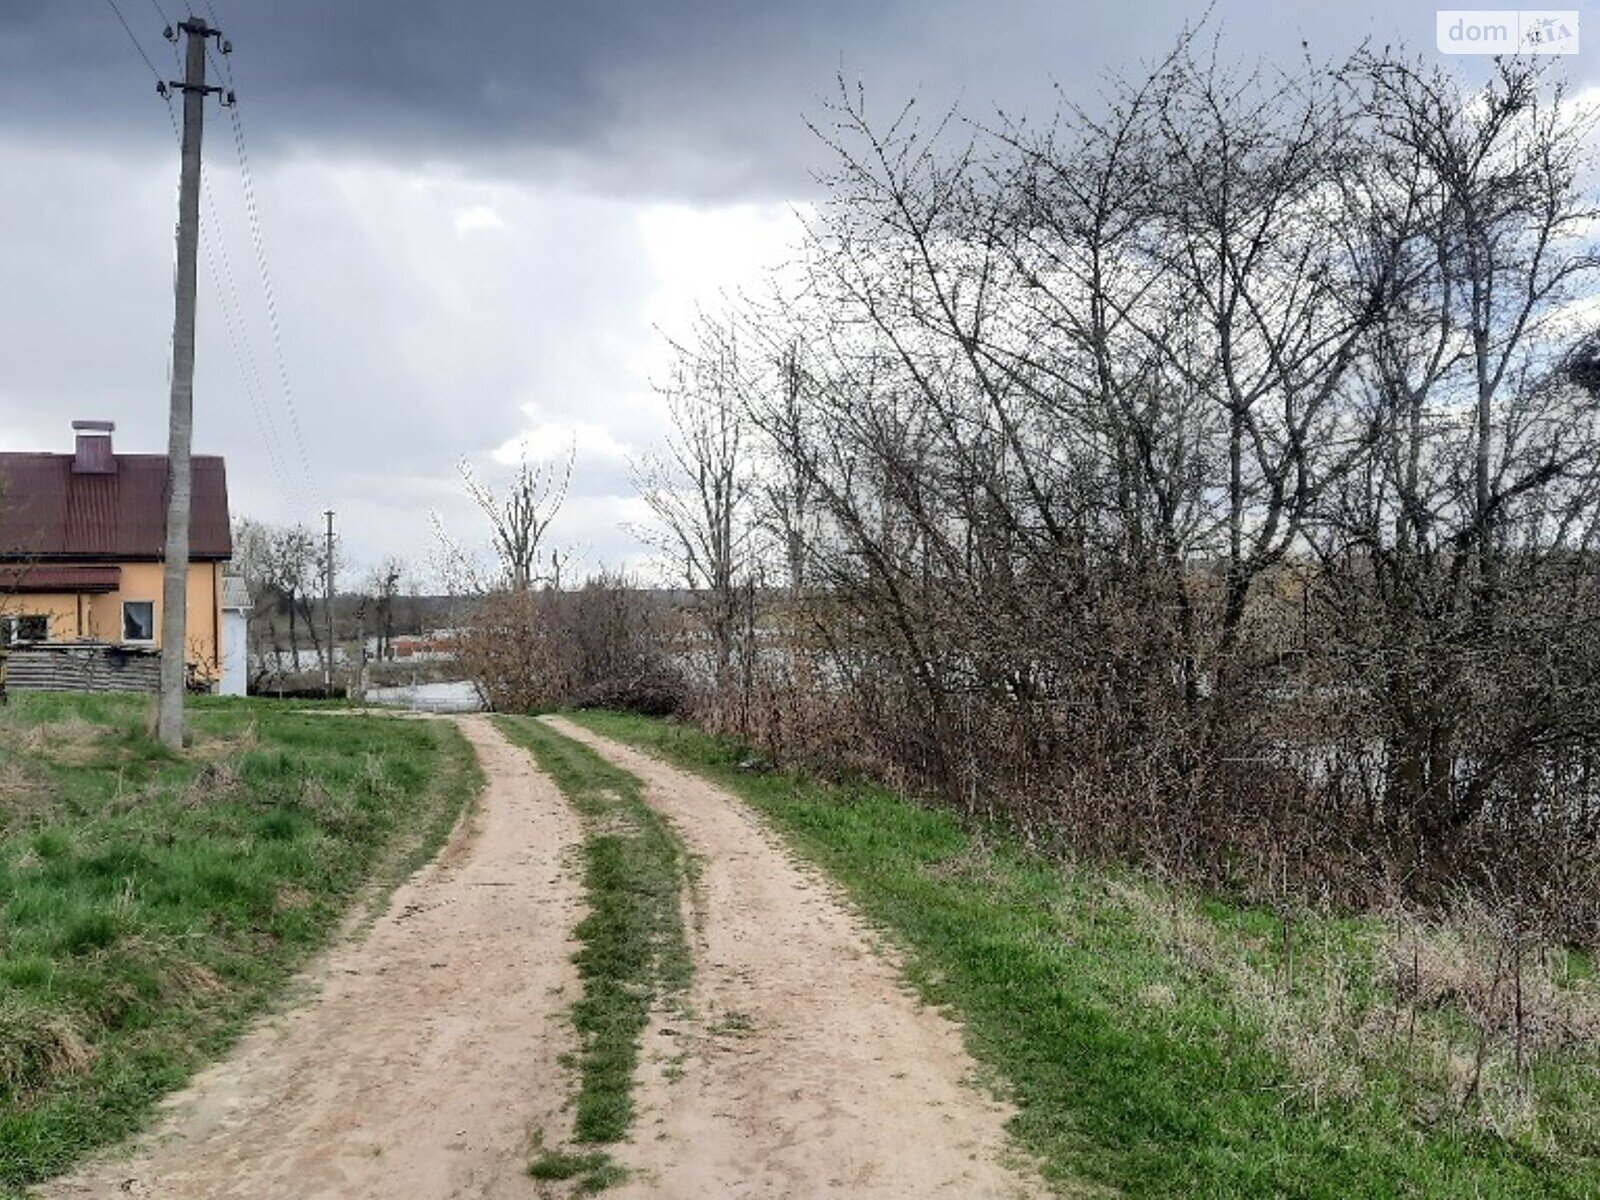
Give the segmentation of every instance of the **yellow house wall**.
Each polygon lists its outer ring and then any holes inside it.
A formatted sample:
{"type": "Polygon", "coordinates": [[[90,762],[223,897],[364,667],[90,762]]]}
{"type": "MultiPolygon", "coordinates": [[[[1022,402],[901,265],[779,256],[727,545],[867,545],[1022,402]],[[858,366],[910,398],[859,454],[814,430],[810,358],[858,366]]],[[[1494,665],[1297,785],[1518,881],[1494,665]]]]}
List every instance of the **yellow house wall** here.
{"type": "MultiPolygon", "coordinates": [[[[36,594],[0,594],[0,616],[45,616],[49,618],[48,635],[51,639],[76,637],[78,597],[71,595],[36,594]]],[[[83,597],[86,613],[89,597],[83,597]]]]}
{"type": "MultiPolygon", "coordinates": [[[[125,601],[152,601],[155,615],[155,645],[160,646],[162,614],[162,563],[119,563],[121,587],[116,592],[100,595],[45,594],[0,596],[0,611],[10,615],[49,615],[51,640],[89,639],[120,644],[122,628],[121,604],[125,601]]],[[[190,564],[188,584],[188,662],[196,663],[202,676],[213,679],[220,674],[220,631],[221,563],[204,562],[190,564]]]]}

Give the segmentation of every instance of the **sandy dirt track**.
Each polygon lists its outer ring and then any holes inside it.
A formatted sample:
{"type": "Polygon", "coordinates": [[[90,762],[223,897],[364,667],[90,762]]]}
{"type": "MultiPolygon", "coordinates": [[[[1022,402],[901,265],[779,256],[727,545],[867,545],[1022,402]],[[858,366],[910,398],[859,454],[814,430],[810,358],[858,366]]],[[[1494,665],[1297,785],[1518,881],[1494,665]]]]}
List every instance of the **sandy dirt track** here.
{"type": "Polygon", "coordinates": [[[578,992],[569,933],[581,915],[581,887],[562,856],[581,839],[581,824],[552,784],[484,718],[461,720],[489,780],[476,808],[438,859],[397,890],[387,911],[364,937],[336,947],[311,974],[317,993],[300,1007],[255,1029],[225,1061],[205,1071],[172,1100],[153,1134],[39,1191],[44,1197],[157,1197],[161,1200],[405,1198],[415,1200],[526,1198],[540,1194],[525,1173],[535,1129],[558,1143],[571,1122],[563,1111],[572,1087],[557,1058],[574,1042],[566,1009],[578,992]]]}
{"type": "Polygon", "coordinates": [[[957,1198],[964,1200],[1046,1194],[1027,1174],[1006,1166],[1005,1110],[969,1083],[974,1067],[953,1024],[906,993],[892,964],[874,950],[869,932],[815,873],[801,866],[740,802],[705,781],[566,721],[547,717],[551,727],[588,745],[645,782],[647,800],[667,817],[701,865],[692,940],[696,966],[687,1021],[669,1016],[655,1023],[647,1040],[635,1136],[616,1156],[637,1174],[614,1194],[619,1200],[782,1197],[957,1198]]]}

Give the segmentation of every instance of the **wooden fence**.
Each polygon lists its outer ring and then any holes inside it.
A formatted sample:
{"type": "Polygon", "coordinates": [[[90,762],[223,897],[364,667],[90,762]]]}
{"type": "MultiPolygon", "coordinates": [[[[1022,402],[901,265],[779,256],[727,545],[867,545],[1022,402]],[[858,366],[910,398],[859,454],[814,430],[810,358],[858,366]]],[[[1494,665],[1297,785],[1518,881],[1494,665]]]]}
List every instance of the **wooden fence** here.
{"type": "Polygon", "coordinates": [[[156,693],[159,689],[160,651],[89,644],[14,646],[8,653],[0,650],[0,696],[6,691],[74,691],[156,693]]]}

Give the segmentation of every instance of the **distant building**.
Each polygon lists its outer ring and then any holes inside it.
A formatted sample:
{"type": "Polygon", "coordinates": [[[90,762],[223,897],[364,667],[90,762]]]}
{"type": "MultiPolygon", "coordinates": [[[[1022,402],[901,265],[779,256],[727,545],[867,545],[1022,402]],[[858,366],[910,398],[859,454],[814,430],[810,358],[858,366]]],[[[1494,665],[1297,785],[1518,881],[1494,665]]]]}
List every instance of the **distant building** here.
{"type": "MultiPolygon", "coordinates": [[[[111,421],[75,421],[76,445],[73,453],[0,453],[0,643],[52,646],[105,646],[126,656],[160,651],[166,509],[167,456],[114,453],[111,421]]],[[[192,460],[191,558],[188,583],[188,644],[184,649],[192,680],[215,687],[222,678],[225,656],[224,569],[232,554],[226,471],[221,457],[195,456],[192,460]]]]}
{"type": "Polygon", "coordinates": [[[399,635],[389,639],[389,652],[391,660],[420,662],[431,661],[448,661],[456,658],[458,633],[456,629],[438,629],[419,635],[399,635]]]}

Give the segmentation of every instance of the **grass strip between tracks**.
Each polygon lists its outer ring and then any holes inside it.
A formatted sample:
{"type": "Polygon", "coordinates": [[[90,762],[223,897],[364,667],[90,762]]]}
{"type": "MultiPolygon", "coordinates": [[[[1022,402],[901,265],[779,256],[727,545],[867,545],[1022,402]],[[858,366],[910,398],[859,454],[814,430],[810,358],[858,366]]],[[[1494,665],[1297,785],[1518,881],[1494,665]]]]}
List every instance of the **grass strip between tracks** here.
{"type": "Polygon", "coordinates": [[[692,969],[680,901],[690,878],[690,862],[669,824],[643,801],[639,780],[530,717],[497,717],[496,722],[511,740],[528,749],[575,807],[584,821],[583,874],[589,913],[575,930],[582,946],[575,956],[583,991],[571,1011],[580,1042],[573,1140],[576,1148],[546,1150],[530,1167],[530,1174],[541,1179],[577,1179],[580,1194],[597,1191],[620,1180],[623,1172],[601,1148],[625,1138],[634,1117],[632,1090],[642,1036],[653,1009],[685,994],[692,969]]]}

